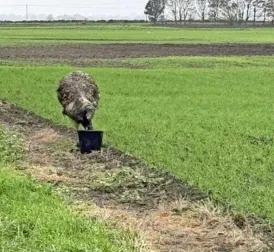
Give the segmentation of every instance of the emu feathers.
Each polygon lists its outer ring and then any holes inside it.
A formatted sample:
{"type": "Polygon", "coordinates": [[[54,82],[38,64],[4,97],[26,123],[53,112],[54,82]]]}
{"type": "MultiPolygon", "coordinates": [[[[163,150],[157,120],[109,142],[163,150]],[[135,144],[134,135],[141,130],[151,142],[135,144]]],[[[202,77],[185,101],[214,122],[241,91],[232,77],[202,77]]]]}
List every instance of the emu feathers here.
{"type": "Polygon", "coordinates": [[[92,125],[91,121],[94,115],[99,103],[100,97],[99,89],[96,82],[94,78],[88,74],[81,71],[76,71],[67,75],[61,79],[58,87],[57,92],[58,99],[63,108],[63,114],[67,116],[74,121],[78,129],[79,123],[86,129],[91,129],[92,125]]]}

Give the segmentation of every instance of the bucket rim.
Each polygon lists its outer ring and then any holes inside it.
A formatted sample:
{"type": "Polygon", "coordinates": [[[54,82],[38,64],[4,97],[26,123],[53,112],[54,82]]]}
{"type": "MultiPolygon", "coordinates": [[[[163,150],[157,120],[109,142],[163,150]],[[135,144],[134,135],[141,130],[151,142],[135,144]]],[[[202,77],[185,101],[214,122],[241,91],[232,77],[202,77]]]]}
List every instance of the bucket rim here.
{"type": "Polygon", "coordinates": [[[91,132],[98,133],[102,133],[105,131],[99,130],[78,130],[78,133],[84,132],[87,133],[85,132],[90,132],[93,133],[91,132]]]}

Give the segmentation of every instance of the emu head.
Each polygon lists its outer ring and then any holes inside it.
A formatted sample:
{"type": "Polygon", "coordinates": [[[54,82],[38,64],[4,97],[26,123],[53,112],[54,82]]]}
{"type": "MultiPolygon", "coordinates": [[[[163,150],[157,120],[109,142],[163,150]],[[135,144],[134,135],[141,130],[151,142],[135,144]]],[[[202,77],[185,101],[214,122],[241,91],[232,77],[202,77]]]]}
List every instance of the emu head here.
{"type": "Polygon", "coordinates": [[[88,106],[84,109],[82,119],[80,122],[85,129],[90,130],[92,129],[92,124],[91,120],[93,115],[93,108],[90,106],[88,106]]]}

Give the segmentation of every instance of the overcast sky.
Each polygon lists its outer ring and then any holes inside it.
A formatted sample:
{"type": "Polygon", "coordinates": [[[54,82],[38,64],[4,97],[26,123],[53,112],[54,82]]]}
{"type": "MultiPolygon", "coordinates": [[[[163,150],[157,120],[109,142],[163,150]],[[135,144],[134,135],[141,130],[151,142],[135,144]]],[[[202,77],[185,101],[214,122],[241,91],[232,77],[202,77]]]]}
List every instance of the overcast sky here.
{"type": "Polygon", "coordinates": [[[84,0],[49,0],[45,1],[33,0],[0,0],[0,15],[6,14],[10,14],[25,15],[26,11],[25,5],[28,5],[28,12],[32,14],[39,14],[43,13],[48,14],[53,14],[54,16],[68,14],[68,15],[79,14],[85,16],[103,16],[136,17],[140,17],[145,18],[144,12],[144,8],[147,0],[84,0]]]}

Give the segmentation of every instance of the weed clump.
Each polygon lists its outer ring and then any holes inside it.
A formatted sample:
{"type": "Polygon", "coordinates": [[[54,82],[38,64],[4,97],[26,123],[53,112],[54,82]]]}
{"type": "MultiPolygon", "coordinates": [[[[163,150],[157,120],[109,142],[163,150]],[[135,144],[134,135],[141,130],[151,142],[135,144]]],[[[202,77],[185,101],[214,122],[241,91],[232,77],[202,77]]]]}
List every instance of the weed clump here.
{"type": "Polygon", "coordinates": [[[120,202],[127,203],[131,203],[139,205],[147,205],[149,200],[152,203],[157,204],[151,201],[158,201],[162,199],[167,197],[165,190],[165,188],[168,182],[165,181],[165,177],[152,173],[149,174],[145,171],[141,169],[133,169],[129,167],[124,167],[119,169],[108,172],[98,176],[93,181],[93,188],[94,190],[116,195],[116,197],[118,196],[120,202]]]}

